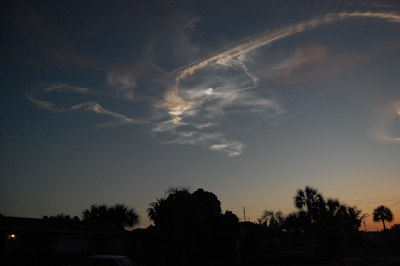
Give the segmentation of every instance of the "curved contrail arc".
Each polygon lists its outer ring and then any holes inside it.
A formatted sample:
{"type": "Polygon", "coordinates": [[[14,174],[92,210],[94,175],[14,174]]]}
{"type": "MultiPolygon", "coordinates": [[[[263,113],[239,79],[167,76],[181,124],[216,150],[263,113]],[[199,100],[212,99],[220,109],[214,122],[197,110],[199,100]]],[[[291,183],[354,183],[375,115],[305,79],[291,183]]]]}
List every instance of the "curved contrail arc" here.
{"type": "MultiPolygon", "coordinates": [[[[170,73],[170,77],[175,77],[174,83],[167,87],[162,101],[154,107],[162,109],[163,115],[167,114],[167,118],[161,122],[159,119],[139,120],[105,109],[102,105],[93,101],[89,101],[66,108],[60,108],[54,103],[34,98],[30,93],[26,95],[36,106],[56,112],[62,112],[82,110],[111,117],[117,122],[113,123],[100,124],[99,126],[118,125],[148,124],[152,126],[151,134],[158,139],[163,140],[167,143],[184,144],[206,146],[209,150],[224,152],[231,157],[240,155],[243,151],[245,144],[227,139],[225,132],[214,132],[212,128],[219,125],[225,116],[240,112],[248,117],[250,122],[276,118],[286,112],[275,98],[254,94],[251,90],[260,86],[260,79],[250,71],[247,64],[251,64],[251,59],[247,54],[256,49],[299,33],[352,19],[370,19],[393,23],[400,23],[400,12],[343,12],[322,15],[309,20],[276,29],[267,30],[251,36],[232,45],[214,56],[196,61],[186,67],[170,73]],[[206,71],[201,80],[194,85],[186,80],[201,69],[212,67],[217,65],[224,66],[222,72],[206,71]]],[[[396,103],[394,108],[390,106],[385,117],[380,119],[374,135],[379,139],[394,142],[400,142],[400,138],[389,137],[388,130],[393,118],[400,114],[400,104],[396,103]]],[[[132,93],[137,81],[133,78],[109,74],[108,81],[112,87],[117,89],[117,93],[128,93],[125,96],[132,100],[132,93]]],[[[92,94],[96,91],[85,88],[58,83],[56,84],[40,84],[46,86],[43,92],[92,94]]]]}
{"type": "Polygon", "coordinates": [[[350,13],[345,12],[341,13],[331,13],[320,18],[316,18],[309,21],[303,22],[296,24],[272,31],[267,31],[256,35],[249,40],[229,50],[212,57],[186,69],[181,72],[176,79],[177,82],[184,78],[193,74],[198,69],[218,63],[218,60],[234,58],[243,54],[245,54],[253,50],[269,44],[280,39],[305,31],[329,24],[340,22],[346,19],[357,18],[370,18],[387,20],[389,22],[400,23],[400,14],[389,12],[391,13],[356,12],[350,13]]]}
{"type": "Polygon", "coordinates": [[[177,91],[181,80],[194,74],[194,72],[205,67],[215,65],[222,61],[228,61],[232,59],[273,42],[295,34],[320,27],[329,24],[341,22],[347,19],[358,18],[366,18],[379,19],[395,23],[400,23],[400,14],[393,12],[376,12],[378,13],[370,12],[344,12],[340,13],[332,13],[304,22],[302,22],[275,30],[270,30],[257,34],[246,41],[228,50],[187,68],[179,73],[177,77],[175,86],[168,90],[164,96],[164,102],[159,106],[166,109],[173,119],[166,122],[178,123],[181,119],[180,116],[186,111],[192,109],[202,103],[198,101],[188,101],[182,98],[177,91]]]}

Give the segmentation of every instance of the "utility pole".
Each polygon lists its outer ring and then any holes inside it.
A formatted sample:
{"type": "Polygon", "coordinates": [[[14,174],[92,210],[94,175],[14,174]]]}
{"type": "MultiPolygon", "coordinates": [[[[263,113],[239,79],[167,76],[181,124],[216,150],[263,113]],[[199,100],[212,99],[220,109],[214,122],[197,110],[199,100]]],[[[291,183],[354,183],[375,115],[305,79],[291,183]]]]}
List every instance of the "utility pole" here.
{"type": "Polygon", "coordinates": [[[245,207],[243,207],[244,221],[245,222],[246,222],[245,209],[245,207]]]}

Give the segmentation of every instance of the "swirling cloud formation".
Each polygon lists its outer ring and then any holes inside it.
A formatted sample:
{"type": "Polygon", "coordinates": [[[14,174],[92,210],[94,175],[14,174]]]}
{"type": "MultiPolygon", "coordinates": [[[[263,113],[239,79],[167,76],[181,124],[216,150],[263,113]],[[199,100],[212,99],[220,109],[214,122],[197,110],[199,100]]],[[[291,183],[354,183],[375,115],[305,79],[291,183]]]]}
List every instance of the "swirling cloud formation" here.
{"type": "MultiPolygon", "coordinates": [[[[41,98],[50,93],[62,93],[99,94],[99,92],[91,89],[63,84],[41,84],[44,88],[41,93],[27,94],[28,98],[39,107],[59,112],[83,110],[108,116],[115,120],[115,124],[148,124],[152,127],[150,131],[152,136],[165,143],[199,145],[203,146],[212,151],[221,151],[232,157],[239,155],[243,152],[245,144],[230,138],[229,133],[233,130],[246,128],[251,129],[262,121],[271,120],[276,120],[284,114],[285,110],[277,98],[268,93],[268,89],[263,82],[264,77],[255,70],[255,60],[251,52],[281,39],[286,38],[295,34],[331,24],[353,19],[375,19],[393,23],[400,23],[400,14],[393,12],[344,12],[329,14],[278,29],[265,31],[250,37],[229,47],[233,47],[208,58],[196,62],[184,68],[168,73],[158,70],[159,76],[152,81],[151,86],[160,88],[163,93],[162,99],[155,96],[149,102],[147,97],[137,97],[138,88],[145,85],[145,81],[141,82],[134,74],[126,74],[113,71],[109,73],[106,79],[108,87],[112,89],[114,95],[129,100],[134,105],[143,100],[148,104],[146,108],[151,109],[149,117],[135,118],[108,110],[95,101],[89,101],[78,103],[66,108],[58,108],[58,104],[41,98]],[[241,121],[228,125],[227,121],[236,119],[241,116],[246,122],[246,126],[240,126],[241,121]]],[[[269,67],[270,71],[269,75],[280,74],[289,74],[293,70],[311,62],[322,60],[326,54],[326,47],[320,46],[297,49],[292,58],[269,67]]],[[[189,28],[195,27],[193,21],[189,28]]]]}

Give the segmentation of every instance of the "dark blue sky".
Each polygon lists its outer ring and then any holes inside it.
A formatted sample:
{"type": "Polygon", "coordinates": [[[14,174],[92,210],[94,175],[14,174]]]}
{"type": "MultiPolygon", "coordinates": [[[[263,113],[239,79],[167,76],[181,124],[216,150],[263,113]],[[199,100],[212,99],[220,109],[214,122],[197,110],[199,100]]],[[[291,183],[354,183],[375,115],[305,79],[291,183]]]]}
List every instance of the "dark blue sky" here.
{"type": "MultiPolygon", "coordinates": [[[[394,214],[400,215],[399,195],[400,121],[400,7],[398,1],[173,1],[5,1],[1,7],[1,28],[0,161],[0,213],[7,216],[38,217],[61,214],[78,215],[92,204],[108,204],[123,203],[136,209],[142,217],[142,228],[149,224],[145,209],[171,186],[188,186],[213,192],[219,197],[223,208],[232,210],[242,217],[242,206],[248,206],[248,218],[253,221],[266,209],[289,211],[293,209],[292,198],[297,189],[308,185],[316,187],[327,197],[336,197],[369,213],[380,204],[392,205],[394,214]]],[[[375,228],[376,224],[369,220],[368,227],[375,228]]]]}

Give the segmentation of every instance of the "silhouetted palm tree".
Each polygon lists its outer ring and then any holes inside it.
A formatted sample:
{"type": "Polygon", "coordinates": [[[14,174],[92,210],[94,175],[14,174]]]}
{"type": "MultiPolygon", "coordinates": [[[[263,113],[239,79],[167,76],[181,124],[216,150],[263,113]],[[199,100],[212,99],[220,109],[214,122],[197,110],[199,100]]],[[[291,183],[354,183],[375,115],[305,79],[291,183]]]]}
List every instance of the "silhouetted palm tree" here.
{"type": "Polygon", "coordinates": [[[263,224],[267,225],[267,222],[271,228],[271,226],[282,225],[284,218],[283,213],[280,211],[275,212],[273,211],[264,210],[264,211],[260,219],[259,219],[262,225],[263,224]]]}
{"type": "Polygon", "coordinates": [[[62,213],[56,216],[52,216],[48,217],[49,216],[43,216],[43,219],[55,221],[53,222],[73,222],[77,223],[81,221],[80,220],[78,216],[72,217],[70,215],[66,215],[62,213]]]}
{"type": "Polygon", "coordinates": [[[115,226],[124,227],[131,227],[140,223],[140,218],[138,214],[136,213],[134,209],[130,208],[129,208],[123,204],[117,204],[108,208],[108,214],[110,217],[110,221],[111,225],[115,226]]]}
{"type": "Polygon", "coordinates": [[[348,207],[347,210],[347,224],[349,231],[350,229],[357,230],[358,232],[359,226],[360,228],[362,222],[369,216],[366,212],[362,215],[361,216],[362,211],[357,209],[357,207],[353,206],[355,207],[348,207]]]}
{"type": "Polygon", "coordinates": [[[319,193],[317,189],[307,186],[306,186],[305,190],[298,189],[295,197],[294,198],[294,203],[297,208],[302,211],[306,211],[309,226],[314,223],[319,221],[323,212],[325,208],[325,202],[323,196],[319,193]]]}
{"type": "Polygon", "coordinates": [[[162,209],[162,203],[166,200],[163,198],[157,198],[155,202],[150,203],[150,205],[151,207],[147,209],[148,216],[150,220],[154,222],[155,226],[159,221],[159,216],[161,216],[162,215],[158,215],[162,212],[161,207],[162,209]]]}
{"type": "Polygon", "coordinates": [[[340,200],[334,199],[328,199],[326,203],[328,213],[329,212],[333,217],[340,209],[341,205],[339,201],[340,200]]]}
{"type": "Polygon", "coordinates": [[[90,209],[87,209],[82,212],[83,219],[82,221],[93,223],[99,223],[106,224],[108,223],[107,219],[109,218],[107,215],[108,208],[104,205],[100,205],[100,206],[93,204],[90,209]]]}
{"type": "Polygon", "coordinates": [[[344,225],[346,220],[347,214],[347,206],[344,205],[339,202],[339,200],[335,199],[328,199],[322,211],[322,216],[323,224],[328,228],[330,228],[326,230],[331,230],[334,228],[335,230],[344,231],[344,225]]]}
{"type": "Polygon", "coordinates": [[[87,209],[82,212],[83,220],[81,221],[92,223],[104,225],[109,226],[114,226],[122,228],[128,226],[130,227],[139,224],[140,220],[140,216],[136,212],[134,209],[126,207],[124,204],[116,204],[116,205],[109,207],[105,205],[92,205],[90,209],[87,209]]]}
{"type": "Polygon", "coordinates": [[[296,207],[301,210],[305,207],[307,208],[307,212],[311,212],[313,208],[317,208],[322,202],[323,204],[323,198],[321,194],[317,191],[317,189],[307,186],[306,186],[305,190],[298,189],[297,192],[296,196],[294,198],[294,202],[296,207]]]}
{"type": "Polygon", "coordinates": [[[393,220],[393,215],[390,209],[382,205],[380,206],[374,210],[373,215],[373,220],[376,222],[382,221],[383,223],[384,229],[386,229],[385,221],[387,221],[389,222],[393,220]]]}
{"type": "Polygon", "coordinates": [[[285,216],[283,223],[283,228],[284,228],[286,232],[295,233],[300,233],[303,231],[301,230],[303,226],[301,222],[300,216],[300,212],[291,212],[285,216]]]}

